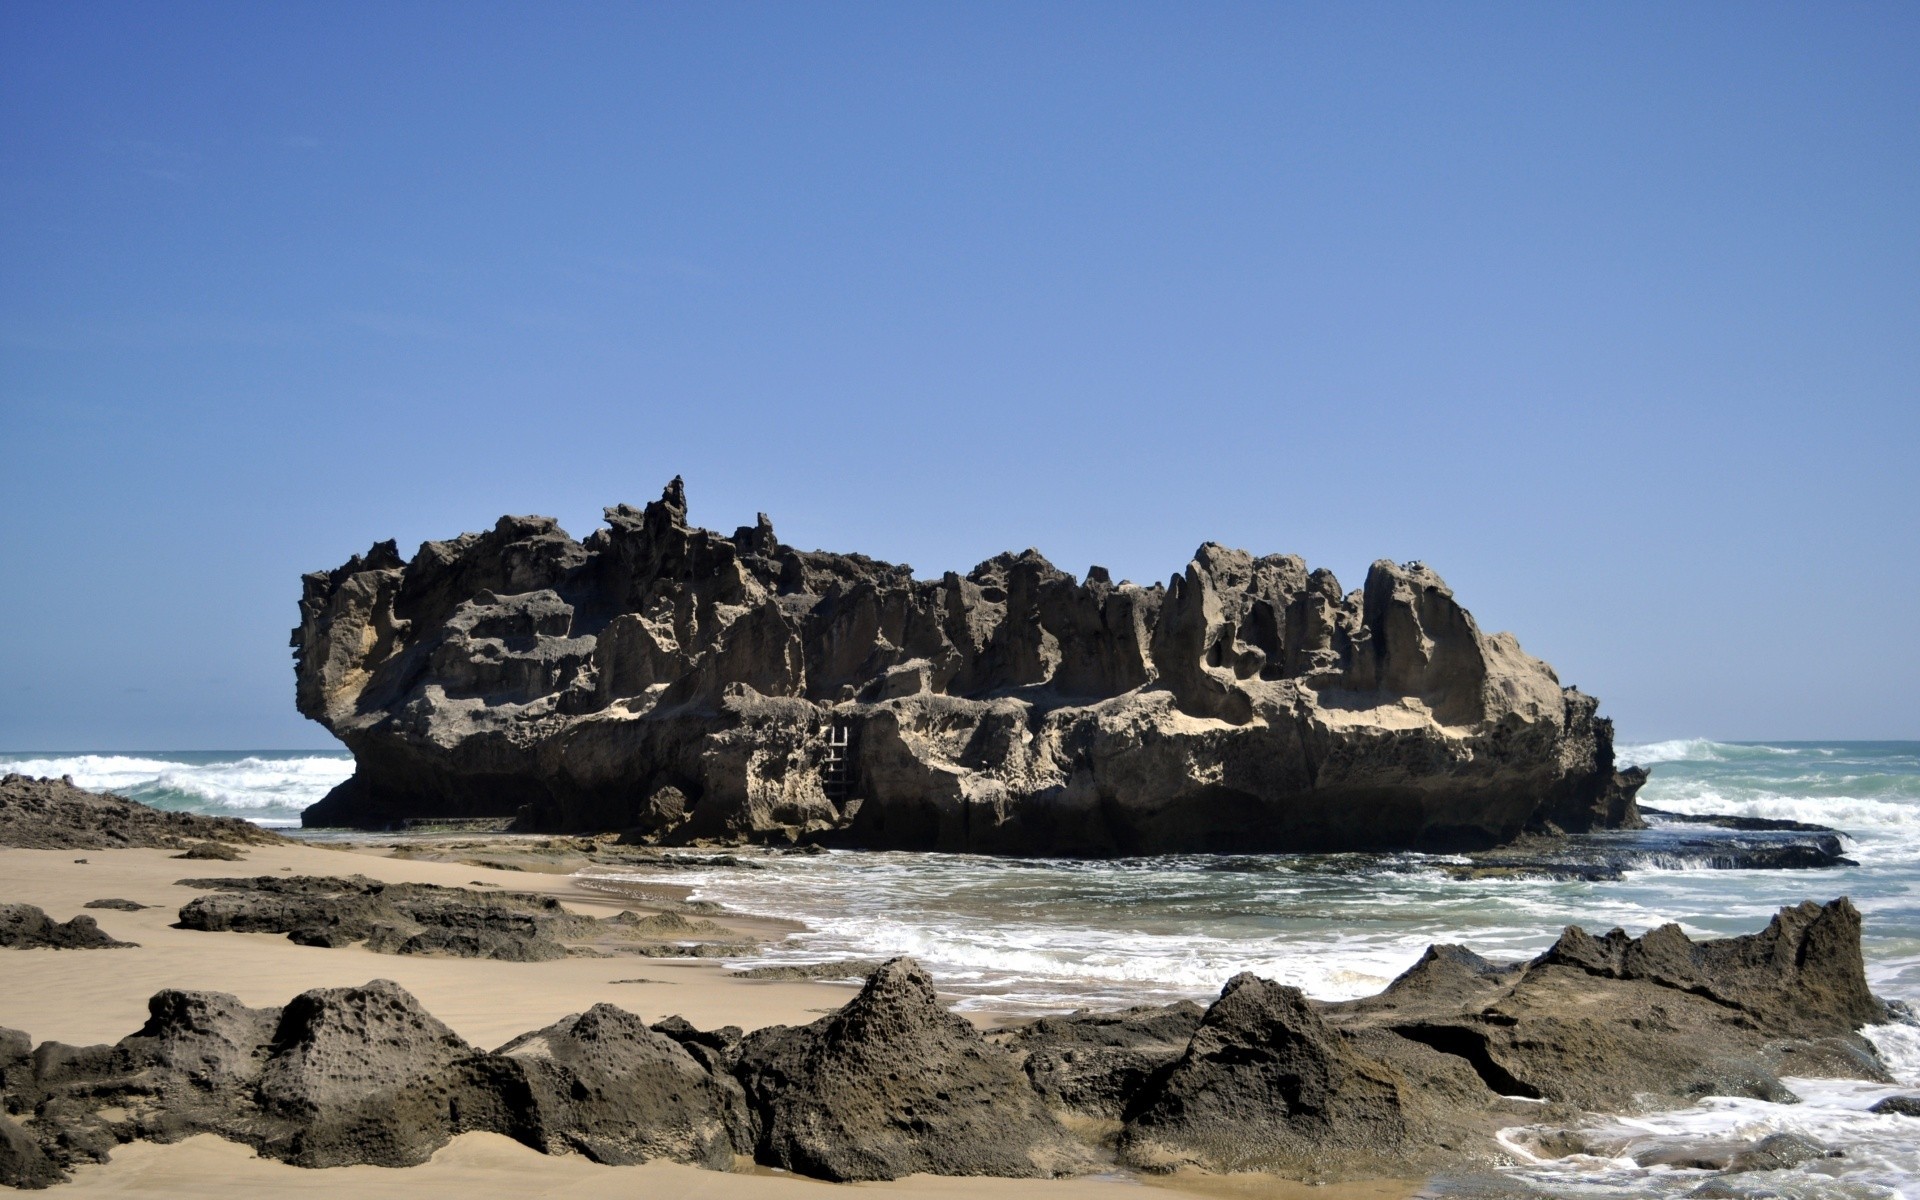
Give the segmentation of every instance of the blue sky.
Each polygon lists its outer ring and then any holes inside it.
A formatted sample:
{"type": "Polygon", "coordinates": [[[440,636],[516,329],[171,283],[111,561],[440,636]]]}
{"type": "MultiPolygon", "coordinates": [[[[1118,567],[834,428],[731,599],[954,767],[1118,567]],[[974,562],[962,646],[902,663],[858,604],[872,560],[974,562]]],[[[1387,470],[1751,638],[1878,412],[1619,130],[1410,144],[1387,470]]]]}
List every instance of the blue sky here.
{"type": "Polygon", "coordinates": [[[683,473],[696,521],[729,530],[765,509],[784,540],[909,562],[927,575],[1033,544],[1067,569],[1164,580],[1205,540],[1304,555],[1354,587],[1375,557],[1429,561],[1476,614],[1600,697],[1627,737],[1920,737],[1920,8],[1910,4],[904,5],[76,4],[13,0],[0,21],[0,749],[326,746],[294,710],[287,648],[300,576],[390,536],[407,548],[521,512],[551,513],[583,537],[608,503],[645,501],[683,473]]]}

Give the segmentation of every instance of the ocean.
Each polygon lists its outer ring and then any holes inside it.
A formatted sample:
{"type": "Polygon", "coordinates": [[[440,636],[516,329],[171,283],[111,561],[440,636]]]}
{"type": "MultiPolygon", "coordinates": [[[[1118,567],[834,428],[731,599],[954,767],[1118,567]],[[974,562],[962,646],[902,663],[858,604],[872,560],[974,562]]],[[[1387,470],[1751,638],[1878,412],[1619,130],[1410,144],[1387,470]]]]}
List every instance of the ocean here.
{"type": "MultiPolygon", "coordinates": [[[[1720,870],[1663,850],[1658,838],[1616,834],[1631,856],[1623,878],[1605,881],[1536,877],[1459,880],[1444,870],[1454,859],[1428,855],[1174,856],[1113,861],[1011,860],[976,856],[845,852],[765,858],[762,868],[686,867],[618,874],[618,878],[679,884],[735,910],[802,920],[809,929],[741,966],[914,954],[963,1007],[1035,1012],[1212,997],[1231,974],[1247,969],[1331,1000],[1376,992],[1434,942],[1459,942],[1490,958],[1522,958],[1546,949],[1566,924],[1635,932],[1672,920],[1698,938],[1757,931],[1781,905],[1847,894],[1864,913],[1867,972],[1877,993],[1920,1006],[1920,742],[1726,743],[1695,739],[1622,746],[1620,760],[1653,768],[1642,803],[1676,812],[1786,818],[1837,827],[1854,866],[1812,871],[1720,870]]],[[[1672,1113],[1621,1119],[1649,1132],[1804,1132],[1847,1151],[1843,1159],[1761,1177],[1774,1195],[1798,1198],[1920,1196],[1920,1122],[1862,1111],[1895,1087],[1799,1080],[1797,1106],[1721,1098],[1672,1113]]],[[[73,777],[82,786],[116,791],[153,805],[286,825],[351,771],[347,755],[305,752],[0,755],[0,770],[73,777]]],[[[1508,1173],[1552,1196],[1680,1196],[1702,1181],[1698,1172],[1635,1168],[1623,1160],[1566,1160],[1519,1166],[1508,1173]]],[[[1920,1087],[1920,1026],[1887,1026],[1871,1033],[1906,1088],[1920,1087]]]]}

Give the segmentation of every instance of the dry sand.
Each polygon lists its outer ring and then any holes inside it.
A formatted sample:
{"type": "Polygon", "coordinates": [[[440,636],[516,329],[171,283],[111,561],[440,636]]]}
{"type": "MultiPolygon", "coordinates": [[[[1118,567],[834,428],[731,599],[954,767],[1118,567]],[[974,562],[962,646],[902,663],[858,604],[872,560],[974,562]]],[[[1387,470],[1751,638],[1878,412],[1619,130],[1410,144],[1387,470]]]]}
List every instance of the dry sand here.
{"type": "MultiPolygon", "coordinates": [[[[643,903],[580,889],[570,877],[393,857],[353,849],[295,843],[246,849],[245,862],[185,861],[164,850],[64,851],[0,849],[0,901],[36,903],[58,921],[86,912],[116,938],[140,943],[136,950],[0,950],[0,1024],[43,1039],[84,1045],[119,1040],[145,1023],[148,997],[166,986],[232,992],[248,1005],[278,1006],[305,989],[394,979],[470,1043],[487,1049],[604,1000],[653,1020],[678,1012],[702,1028],[808,1022],[846,1002],[853,992],[847,985],[735,979],[713,961],[613,957],[518,963],[375,954],[358,947],[327,949],[299,946],[276,934],[205,933],[171,928],[180,906],[201,892],[175,884],[181,878],[268,874],[362,874],[385,880],[471,886],[476,882],[555,895],[577,911],[599,917],[643,903]],[[85,901],[119,897],[157,906],[140,912],[83,909],[85,901]]],[[[108,1165],[83,1168],[49,1196],[143,1196],[250,1197],[266,1195],[439,1198],[655,1196],[789,1200],[866,1193],[943,1197],[1078,1197],[1177,1194],[1293,1200],[1386,1200],[1410,1196],[1419,1185],[1404,1180],[1318,1188],[1258,1177],[1141,1177],[1125,1174],[1048,1182],[918,1177],[886,1184],[835,1185],[762,1170],[728,1174],[665,1163],[610,1169],[573,1156],[545,1156],[501,1136],[460,1136],[423,1166],[399,1170],[364,1166],[311,1171],[257,1158],[249,1148],[204,1135],[170,1147],[139,1143],[117,1149],[108,1165]]],[[[724,923],[761,936],[779,936],[778,926],[729,918],[724,923]]]]}
{"type": "Polygon", "coordinates": [[[0,1024],[24,1030],[35,1039],[84,1044],[115,1041],[144,1024],[148,996],[165,987],[220,990],[256,1006],[279,1006],[303,990],[390,978],[415,994],[427,1009],[474,1045],[487,1049],[605,1000],[653,1021],[677,1011],[704,1029],[732,1023],[750,1029],[773,1023],[803,1023],[845,1003],[854,993],[848,986],[803,982],[733,980],[713,961],[620,957],[523,963],[376,954],[357,946],[337,950],[298,946],[280,934],[209,933],[171,928],[180,906],[202,892],[175,885],[178,879],[267,874],[364,875],[385,880],[468,886],[475,881],[559,896],[576,911],[602,917],[636,905],[576,888],[570,877],[401,859],[309,844],[248,848],[246,862],[179,860],[166,850],[0,850],[0,899],[37,904],[59,921],[86,911],[109,934],[141,945],[122,951],[10,951],[0,962],[0,1024]],[[84,902],[109,896],[159,906],[139,912],[82,909],[84,902]],[[616,983],[633,977],[662,981],[648,984],[616,983]]]}

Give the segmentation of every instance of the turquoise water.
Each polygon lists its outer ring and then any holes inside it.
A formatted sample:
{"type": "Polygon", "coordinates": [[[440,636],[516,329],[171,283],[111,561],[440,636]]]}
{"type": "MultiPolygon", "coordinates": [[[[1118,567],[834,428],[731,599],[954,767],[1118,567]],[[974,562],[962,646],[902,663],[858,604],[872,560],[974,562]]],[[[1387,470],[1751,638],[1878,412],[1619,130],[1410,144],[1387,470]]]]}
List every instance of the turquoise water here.
{"type": "MultiPolygon", "coordinates": [[[[1868,976],[1882,996],[1920,1003],[1920,742],[1725,743],[1694,739],[1622,747],[1621,759],[1653,767],[1642,802],[1668,810],[1795,819],[1838,827],[1855,866],[1813,871],[1723,871],[1663,853],[1634,834],[1604,835],[1637,854],[1622,879],[1601,882],[1540,878],[1461,881],[1441,870],[1451,859],[1421,855],[1169,857],[1097,862],[858,852],[770,858],[762,868],[661,869],[618,876],[692,886],[695,895],[744,911],[803,920],[810,928],[751,964],[914,954],[965,1007],[1042,1011],[1213,996],[1231,974],[1249,969],[1329,999],[1375,992],[1434,942],[1460,942],[1495,958],[1537,954],[1569,923],[1639,932],[1670,919],[1700,938],[1756,931],[1783,904],[1848,894],[1865,914],[1868,976]]],[[[1753,1135],[1795,1128],[1848,1150],[1821,1172],[1805,1169],[1762,1177],[1775,1194],[1798,1198],[1920,1196],[1920,1122],[1864,1113],[1887,1087],[1810,1081],[1792,1084],[1807,1102],[1789,1107],[1736,1099],[1632,1119],[1649,1132],[1753,1135]]],[[[115,790],[156,805],[285,824],[351,771],[345,754],[255,753],[0,755],[0,770],[72,776],[83,786],[115,790]]],[[[1701,1182],[1700,1172],[1646,1171],[1618,1161],[1580,1160],[1526,1165],[1509,1172],[1556,1196],[1680,1196],[1701,1182]]],[[[1920,1087],[1920,1028],[1895,1025],[1873,1033],[1907,1088],[1920,1087]]]]}
{"type": "Polygon", "coordinates": [[[239,817],[272,827],[297,827],[300,812],[352,774],[352,758],[346,751],[242,751],[188,751],[53,753],[17,752],[0,753],[0,773],[13,772],[35,776],[71,776],[80,787],[114,792],[164,810],[239,817]]]}

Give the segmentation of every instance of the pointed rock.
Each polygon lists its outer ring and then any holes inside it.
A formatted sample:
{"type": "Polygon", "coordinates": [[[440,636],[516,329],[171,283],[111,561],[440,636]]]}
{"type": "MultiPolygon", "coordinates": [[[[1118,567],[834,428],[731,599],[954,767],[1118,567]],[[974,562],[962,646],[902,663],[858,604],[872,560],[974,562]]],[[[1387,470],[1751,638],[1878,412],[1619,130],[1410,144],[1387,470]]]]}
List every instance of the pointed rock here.
{"type": "Polygon", "coordinates": [[[1044,1177],[1080,1170],[1091,1160],[1044,1109],[1012,1055],[986,1042],[970,1023],[941,1007],[928,974],[909,958],[891,960],[872,975],[859,995],[836,1013],[806,1027],[764,1029],[746,1037],[737,1070],[761,1125],[756,1156],[765,1164],[836,1181],[892,1179],[915,1173],[1044,1177]]]}

